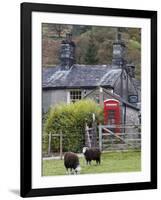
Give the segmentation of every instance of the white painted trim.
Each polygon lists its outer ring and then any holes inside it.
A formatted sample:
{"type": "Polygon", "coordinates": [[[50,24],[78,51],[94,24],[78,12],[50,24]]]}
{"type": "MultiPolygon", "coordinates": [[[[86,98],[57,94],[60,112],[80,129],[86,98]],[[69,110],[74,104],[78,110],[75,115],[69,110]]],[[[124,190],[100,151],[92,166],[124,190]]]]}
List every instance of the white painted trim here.
{"type": "Polygon", "coordinates": [[[67,92],[67,104],[70,104],[70,91],[67,90],[66,94],[67,92]]]}

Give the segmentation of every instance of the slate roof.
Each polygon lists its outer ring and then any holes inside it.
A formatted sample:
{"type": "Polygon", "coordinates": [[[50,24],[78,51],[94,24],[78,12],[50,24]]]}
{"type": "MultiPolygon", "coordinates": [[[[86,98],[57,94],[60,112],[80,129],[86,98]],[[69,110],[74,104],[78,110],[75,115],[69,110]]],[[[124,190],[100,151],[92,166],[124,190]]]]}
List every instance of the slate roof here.
{"type": "Polygon", "coordinates": [[[68,70],[62,70],[60,66],[53,67],[43,68],[43,78],[42,76],[43,82],[43,87],[44,89],[55,88],[90,88],[100,86],[109,87],[113,87],[116,81],[119,77],[121,73],[121,69],[115,69],[111,68],[111,65],[81,65],[75,64],[68,70]]]}

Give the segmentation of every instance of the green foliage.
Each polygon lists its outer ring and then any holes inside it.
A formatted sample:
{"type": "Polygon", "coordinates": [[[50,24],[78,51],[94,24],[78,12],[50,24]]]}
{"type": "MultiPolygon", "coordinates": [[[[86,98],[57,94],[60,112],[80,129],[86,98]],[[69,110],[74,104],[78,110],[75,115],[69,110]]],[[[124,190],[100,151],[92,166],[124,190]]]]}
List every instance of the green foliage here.
{"type": "Polygon", "coordinates": [[[141,29],[137,28],[128,28],[127,31],[130,37],[130,39],[131,39],[140,43],[141,43],[141,29]]]}
{"type": "MultiPolygon", "coordinates": [[[[91,100],[81,100],[77,102],[69,104],[61,104],[51,108],[47,114],[46,119],[44,125],[44,139],[43,150],[47,150],[48,144],[47,139],[48,141],[48,134],[50,133],[55,134],[59,134],[61,130],[63,134],[63,151],[69,151],[80,152],[83,145],[84,145],[85,131],[85,124],[86,122],[89,126],[92,122],[92,113],[95,113],[97,122],[101,120],[103,110],[102,110],[98,104],[91,100]]],[[[57,152],[59,151],[59,137],[52,137],[52,151],[57,152]]]]}
{"type": "MultiPolygon", "coordinates": [[[[140,171],[141,169],[141,153],[136,151],[130,151],[126,152],[116,152],[102,153],[102,160],[101,164],[97,166],[93,160],[91,166],[85,164],[84,158],[81,157],[80,159],[80,163],[82,170],[81,169],[81,174],[91,174],[102,173],[121,172],[129,172],[140,171]]],[[[65,168],[63,162],[63,160],[44,160],[43,163],[43,176],[44,176],[65,175],[66,173],[65,168]]]]}
{"type": "Polygon", "coordinates": [[[93,34],[91,33],[89,37],[89,39],[88,46],[86,51],[84,61],[86,62],[83,64],[96,64],[98,63],[97,52],[97,48],[94,41],[93,34]]]}
{"type": "Polygon", "coordinates": [[[127,52],[127,59],[129,62],[133,62],[135,66],[135,75],[136,75],[135,77],[139,80],[140,80],[141,74],[141,45],[138,41],[130,39],[128,43],[127,52]]]}
{"type": "Polygon", "coordinates": [[[89,44],[90,36],[91,34],[93,38],[92,38],[94,45],[96,49],[96,56],[97,60],[96,60],[95,64],[104,64],[111,63],[112,59],[112,45],[115,38],[115,28],[109,27],[100,27],[94,26],[96,27],[93,27],[86,32],[80,35],[79,37],[77,36],[75,41],[76,43],[76,62],[80,64],[84,64],[86,63],[85,59],[87,59],[88,61],[87,49],[89,49],[89,44]]]}
{"type": "Polygon", "coordinates": [[[133,40],[129,40],[129,45],[131,45],[132,49],[141,49],[141,44],[137,41],[133,40]]]}
{"type": "Polygon", "coordinates": [[[86,32],[92,28],[91,26],[83,25],[74,25],[72,28],[72,32],[73,36],[80,36],[82,34],[86,32]]]}

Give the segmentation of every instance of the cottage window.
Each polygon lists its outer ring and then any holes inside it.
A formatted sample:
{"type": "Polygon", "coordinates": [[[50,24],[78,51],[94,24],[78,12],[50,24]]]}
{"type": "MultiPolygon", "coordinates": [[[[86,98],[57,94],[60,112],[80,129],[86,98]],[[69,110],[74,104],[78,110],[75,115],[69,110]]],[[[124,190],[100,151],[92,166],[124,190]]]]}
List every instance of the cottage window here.
{"type": "Polygon", "coordinates": [[[74,102],[73,103],[81,99],[82,99],[82,92],[79,90],[73,90],[71,91],[70,92],[70,102],[74,102]]]}

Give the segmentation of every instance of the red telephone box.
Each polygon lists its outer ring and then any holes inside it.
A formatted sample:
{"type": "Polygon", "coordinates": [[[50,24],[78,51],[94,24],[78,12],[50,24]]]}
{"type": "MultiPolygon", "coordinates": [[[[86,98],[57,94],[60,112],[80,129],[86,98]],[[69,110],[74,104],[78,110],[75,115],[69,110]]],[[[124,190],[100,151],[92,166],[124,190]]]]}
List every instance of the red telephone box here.
{"type": "Polygon", "coordinates": [[[114,99],[109,99],[104,101],[104,124],[107,125],[116,125],[116,128],[112,128],[111,130],[116,133],[120,133],[120,128],[117,128],[117,124],[119,126],[121,122],[121,118],[120,105],[119,101],[114,99]]]}

